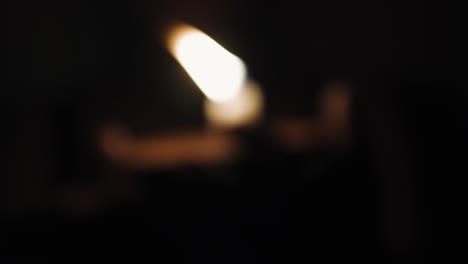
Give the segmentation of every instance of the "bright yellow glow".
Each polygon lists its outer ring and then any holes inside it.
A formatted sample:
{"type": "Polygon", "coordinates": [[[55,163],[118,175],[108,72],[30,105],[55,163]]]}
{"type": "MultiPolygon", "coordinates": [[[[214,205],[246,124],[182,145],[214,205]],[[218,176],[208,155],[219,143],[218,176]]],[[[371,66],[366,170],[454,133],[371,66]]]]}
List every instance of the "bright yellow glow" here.
{"type": "Polygon", "coordinates": [[[175,27],[170,33],[168,43],[169,49],[172,54],[183,67],[196,84],[209,99],[216,102],[223,102],[228,101],[235,97],[241,90],[246,80],[246,68],[242,60],[229,52],[204,33],[193,27],[184,25],[175,27]]]}
{"type": "Polygon", "coordinates": [[[238,127],[252,125],[261,118],[263,110],[263,96],[259,85],[253,82],[249,81],[237,95],[228,101],[224,101],[220,103],[207,100],[204,105],[205,115],[211,125],[219,127],[238,127]]]}

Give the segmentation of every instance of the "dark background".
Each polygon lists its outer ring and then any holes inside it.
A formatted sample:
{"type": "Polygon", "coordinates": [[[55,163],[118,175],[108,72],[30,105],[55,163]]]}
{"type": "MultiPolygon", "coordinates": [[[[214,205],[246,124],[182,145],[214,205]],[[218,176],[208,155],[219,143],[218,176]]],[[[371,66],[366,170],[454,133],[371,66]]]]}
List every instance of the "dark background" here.
{"type": "Polygon", "coordinates": [[[267,263],[275,261],[368,260],[374,263],[406,263],[421,262],[436,256],[448,259],[457,250],[462,222],[467,139],[467,58],[463,9],[446,2],[404,1],[259,1],[7,1],[7,78],[2,86],[3,166],[1,175],[2,231],[6,254],[57,256],[62,251],[79,254],[113,248],[108,254],[115,255],[135,249],[140,253],[150,253],[154,259],[193,263],[267,263]],[[313,115],[318,91],[326,81],[340,78],[352,84],[353,92],[351,152],[338,154],[316,149],[290,154],[256,133],[242,134],[252,151],[239,161],[222,168],[181,167],[172,169],[123,173],[109,168],[96,146],[95,135],[102,124],[113,121],[125,124],[137,135],[166,130],[179,130],[203,126],[202,95],[161,44],[162,29],[173,18],[198,26],[247,63],[250,76],[261,83],[265,91],[267,120],[275,116],[298,117],[313,115]],[[62,194],[79,186],[93,186],[116,181],[108,187],[135,185],[134,193],[118,196],[107,205],[91,212],[69,212],[62,208],[62,194]]]}

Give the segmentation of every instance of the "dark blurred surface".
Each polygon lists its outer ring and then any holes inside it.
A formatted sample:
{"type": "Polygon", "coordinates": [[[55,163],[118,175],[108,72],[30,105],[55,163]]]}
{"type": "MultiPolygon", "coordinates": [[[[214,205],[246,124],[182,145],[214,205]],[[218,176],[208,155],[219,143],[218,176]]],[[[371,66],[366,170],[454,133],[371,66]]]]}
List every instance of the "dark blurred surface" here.
{"type": "Polygon", "coordinates": [[[316,1],[306,4],[299,1],[73,1],[8,1],[7,59],[8,77],[3,86],[2,107],[4,164],[1,175],[1,230],[6,254],[58,256],[61,252],[80,254],[112,248],[109,254],[116,255],[130,250],[150,254],[155,260],[194,263],[269,263],[275,261],[331,261],[344,259],[377,263],[417,263],[436,256],[450,257],[459,245],[457,238],[463,223],[463,179],[466,175],[467,119],[467,59],[462,9],[444,2],[402,1],[316,1]],[[276,117],[297,118],[316,116],[320,91],[328,81],[345,80],[352,88],[351,127],[348,151],[338,151],[312,147],[296,152],[288,151],[256,130],[238,133],[250,150],[242,158],[222,166],[209,167],[186,165],[171,169],[124,170],[108,162],[98,148],[97,135],[104,124],[115,122],[125,124],[134,135],[145,135],[160,131],[179,131],[204,125],[202,108],[203,96],[185,73],[159,42],[164,26],[174,18],[198,26],[247,63],[250,76],[262,84],[266,98],[266,122],[276,117]]]}

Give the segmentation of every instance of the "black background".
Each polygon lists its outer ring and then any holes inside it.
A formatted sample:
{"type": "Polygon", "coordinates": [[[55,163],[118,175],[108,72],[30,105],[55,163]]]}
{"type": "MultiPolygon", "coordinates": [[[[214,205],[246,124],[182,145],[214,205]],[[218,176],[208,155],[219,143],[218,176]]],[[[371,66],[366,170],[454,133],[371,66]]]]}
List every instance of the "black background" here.
{"type": "Polygon", "coordinates": [[[463,9],[448,2],[402,1],[214,1],[49,1],[8,1],[7,38],[7,79],[2,86],[3,161],[1,184],[5,254],[58,256],[62,250],[76,255],[112,247],[108,254],[114,256],[130,250],[151,254],[153,259],[195,263],[267,263],[275,261],[368,260],[374,263],[406,263],[421,262],[436,256],[448,259],[457,248],[462,224],[467,138],[467,60],[463,9]],[[253,152],[227,168],[210,169],[184,166],[173,170],[138,172],[129,176],[140,186],[137,201],[122,200],[94,213],[68,214],[54,207],[57,190],[100,180],[106,165],[97,149],[94,135],[102,122],[117,121],[126,124],[136,135],[171,129],[181,130],[203,125],[202,95],[164,48],[159,38],[165,24],[172,19],[179,19],[198,26],[247,63],[250,76],[262,84],[266,97],[267,117],[279,116],[300,117],[314,114],[314,99],[323,83],[336,77],[353,83],[352,152],[343,156],[315,150],[290,155],[256,134],[244,135],[253,152]],[[218,176],[234,175],[234,180],[216,180],[218,176]]]}

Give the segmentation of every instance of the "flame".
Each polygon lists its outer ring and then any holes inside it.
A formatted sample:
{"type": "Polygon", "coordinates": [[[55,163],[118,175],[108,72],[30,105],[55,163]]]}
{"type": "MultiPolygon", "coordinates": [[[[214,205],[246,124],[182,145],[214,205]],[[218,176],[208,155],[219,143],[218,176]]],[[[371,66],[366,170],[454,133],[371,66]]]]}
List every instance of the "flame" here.
{"type": "Polygon", "coordinates": [[[252,81],[247,81],[240,93],[232,99],[228,101],[219,103],[214,101],[206,100],[204,105],[205,115],[210,124],[220,127],[235,127],[251,125],[261,118],[263,107],[263,97],[260,86],[256,83],[252,81]]]}
{"type": "Polygon", "coordinates": [[[215,102],[226,102],[236,97],[243,87],[246,80],[246,67],[242,60],[228,51],[207,35],[198,29],[188,25],[178,25],[169,32],[168,43],[168,48],[171,53],[182,66],[196,84],[209,99],[215,102]]]}

